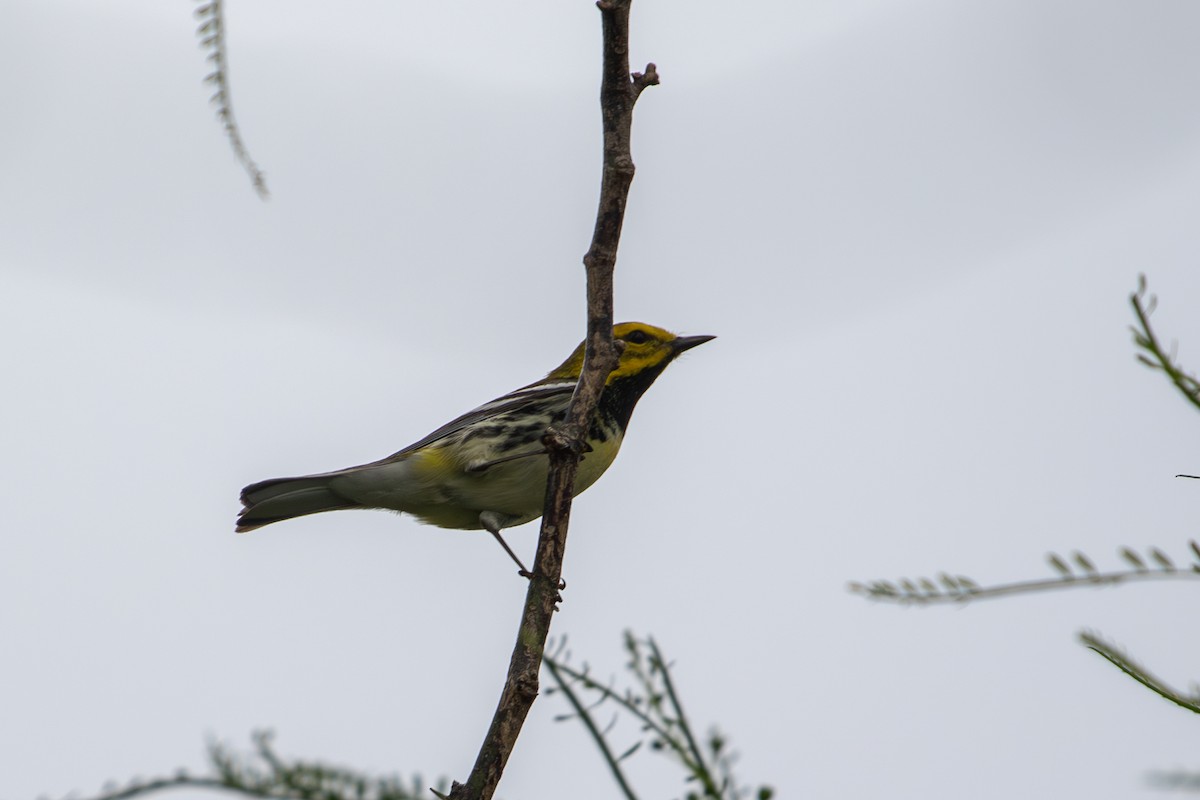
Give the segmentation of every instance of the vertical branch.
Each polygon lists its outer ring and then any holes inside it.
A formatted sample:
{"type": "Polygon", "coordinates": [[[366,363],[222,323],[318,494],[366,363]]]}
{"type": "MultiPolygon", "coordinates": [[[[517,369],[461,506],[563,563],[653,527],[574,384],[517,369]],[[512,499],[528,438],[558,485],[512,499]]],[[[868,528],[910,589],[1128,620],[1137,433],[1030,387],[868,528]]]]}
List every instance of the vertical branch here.
{"type": "Polygon", "coordinates": [[[630,0],[602,0],[597,3],[603,22],[603,63],[601,95],[603,130],[603,170],[599,203],[592,243],[583,260],[587,276],[587,333],[584,366],[564,421],[551,427],[544,438],[550,462],[545,505],[534,564],[516,642],[497,710],[466,784],[454,784],[449,795],[453,800],[487,800],[492,797],[538,689],[538,676],[552,616],[561,597],[561,574],[576,471],[590,423],[607,377],[620,357],[612,338],[613,314],[613,273],[629,188],[635,171],[629,148],[633,106],[644,87],[659,83],[653,63],[644,73],[630,74],[628,56],[630,0]]]}

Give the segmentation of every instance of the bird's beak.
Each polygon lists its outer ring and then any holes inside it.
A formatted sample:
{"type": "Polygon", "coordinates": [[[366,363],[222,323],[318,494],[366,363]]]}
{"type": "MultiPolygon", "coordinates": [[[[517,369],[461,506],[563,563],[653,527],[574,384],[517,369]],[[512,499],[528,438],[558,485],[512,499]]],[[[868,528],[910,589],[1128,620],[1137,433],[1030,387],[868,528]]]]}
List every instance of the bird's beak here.
{"type": "Polygon", "coordinates": [[[712,340],[717,337],[710,335],[698,335],[694,336],[677,337],[671,344],[677,354],[693,348],[712,340]]]}

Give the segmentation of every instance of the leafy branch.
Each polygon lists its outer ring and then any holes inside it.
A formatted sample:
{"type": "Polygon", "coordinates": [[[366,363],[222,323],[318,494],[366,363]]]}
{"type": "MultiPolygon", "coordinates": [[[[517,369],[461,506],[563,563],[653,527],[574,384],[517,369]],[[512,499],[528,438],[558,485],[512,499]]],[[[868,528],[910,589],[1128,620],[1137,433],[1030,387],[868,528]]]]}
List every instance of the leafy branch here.
{"type": "Polygon", "coordinates": [[[314,762],[288,761],[278,755],[272,746],[273,734],[267,730],[252,733],[253,749],[249,754],[238,754],[213,741],[207,747],[208,770],[206,774],[194,776],[181,769],[171,776],[146,780],[136,779],[123,786],[111,784],[90,800],[124,800],[170,789],[203,788],[229,792],[247,797],[280,800],[415,800],[425,797],[422,781],[418,775],[407,786],[397,777],[376,777],[352,770],[314,762]]]}
{"type": "Polygon", "coordinates": [[[734,774],[736,754],[729,749],[727,739],[715,728],[701,743],[689,723],[675,688],[668,665],[654,639],[640,640],[626,631],[625,647],[630,659],[626,666],[634,679],[634,686],[621,691],[592,679],[586,665],[579,670],[568,666],[566,657],[546,654],[543,662],[556,684],[547,693],[560,691],[574,710],[558,717],[558,721],[579,719],[600,750],[625,798],[638,800],[620,765],[647,742],[641,738],[616,756],[607,739],[617,720],[602,728],[593,713],[606,703],[614,704],[618,711],[634,718],[648,737],[650,749],[671,756],[685,768],[687,782],[697,784],[699,789],[687,792],[686,800],[740,800],[751,796],[757,800],[769,800],[775,793],[771,787],[763,785],[754,790],[738,784],[734,774]],[[593,693],[597,699],[590,704],[584,702],[583,692],[593,693]]]}
{"type": "MultiPolygon", "coordinates": [[[[1117,585],[1134,581],[1197,577],[1200,573],[1200,545],[1194,539],[1188,543],[1195,561],[1181,569],[1159,548],[1148,548],[1145,558],[1130,547],[1123,547],[1117,552],[1130,567],[1101,573],[1090,558],[1076,550],[1067,560],[1053,552],[1047,556],[1048,563],[1059,574],[1052,578],[981,587],[969,578],[941,573],[936,582],[928,578],[850,584],[850,590],[871,599],[907,604],[959,603],[980,599],[1083,586],[1117,585]]],[[[1147,282],[1143,274],[1138,281],[1138,288],[1130,297],[1137,324],[1131,327],[1139,361],[1152,369],[1161,370],[1190,402],[1200,410],[1200,382],[1177,363],[1174,343],[1167,352],[1154,333],[1149,320],[1157,305],[1157,297],[1147,294],[1147,282]]],[[[1078,635],[1082,644],[1152,692],[1186,710],[1200,714],[1200,688],[1188,694],[1171,687],[1114,644],[1093,632],[1084,631],[1078,635]]],[[[1151,773],[1150,780],[1161,788],[1200,791],[1200,773],[1175,771],[1151,773]]]]}
{"type": "Polygon", "coordinates": [[[1189,544],[1195,561],[1185,567],[1178,567],[1160,548],[1149,548],[1145,558],[1129,547],[1123,547],[1117,552],[1130,568],[1100,572],[1090,558],[1077,550],[1067,559],[1053,552],[1047,555],[1047,563],[1058,573],[1056,577],[1015,582],[984,587],[964,576],[938,573],[936,581],[927,577],[903,578],[896,581],[878,580],[867,583],[852,582],[848,587],[849,591],[873,600],[915,605],[951,604],[1013,595],[1081,587],[1111,586],[1138,581],[1200,578],[1200,545],[1193,539],[1189,544]]]}
{"type": "Polygon", "coordinates": [[[1137,325],[1130,328],[1133,333],[1135,345],[1144,351],[1136,356],[1139,361],[1152,369],[1162,370],[1190,403],[1200,409],[1200,381],[1186,372],[1176,361],[1176,346],[1173,342],[1169,352],[1164,350],[1150,324],[1149,319],[1157,306],[1157,296],[1147,294],[1147,282],[1144,275],[1139,275],[1137,291],[1129,297],[1137,319],[1137,325]]]}
{"type": "Polygon", "coordinates": [[[252,184],[261,199],[267,199],[269,195],[264,174],[251,157],[244,143],[234,114],[228,78],[228,62],[225,44],[225,27],[222,0],[196,0],[202,4],[194,11],[194,15],[199,21],[196,33],[200,40],[201,47],[209,51],[207,58],[213,65],[213,71],[203,80],[215,88],[210,101],[216,108],[216,116],[223,126],[235,156],[251,178],[252,184]]]}

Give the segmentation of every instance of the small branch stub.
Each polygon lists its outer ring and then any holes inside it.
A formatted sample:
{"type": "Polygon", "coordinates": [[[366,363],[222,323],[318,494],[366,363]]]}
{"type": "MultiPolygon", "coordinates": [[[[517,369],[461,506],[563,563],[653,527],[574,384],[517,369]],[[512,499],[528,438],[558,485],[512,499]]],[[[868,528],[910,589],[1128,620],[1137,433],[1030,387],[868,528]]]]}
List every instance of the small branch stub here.
{"type": "Polygon", "coordinates": [[[644,89],[650,86],[659,85],[660,80],[655,64],[651,62],[647,64],[645,72],[636,72],[632,73],[632,81],[634,88],[634,99],[636,100],[644,89]]]}

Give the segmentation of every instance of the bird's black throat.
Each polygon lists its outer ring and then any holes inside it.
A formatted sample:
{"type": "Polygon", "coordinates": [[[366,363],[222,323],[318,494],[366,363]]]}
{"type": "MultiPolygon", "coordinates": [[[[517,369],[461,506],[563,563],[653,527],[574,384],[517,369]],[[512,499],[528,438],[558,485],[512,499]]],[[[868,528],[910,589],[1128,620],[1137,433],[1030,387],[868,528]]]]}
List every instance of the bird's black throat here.
{"type": "Polygon", "coordinates": [[[662,373],[672,359],[664,359],[661,363],[643,370],[635,374],[614,379],[605,386],[598,401],[597,422],[592,425],[594,429],[601,420],[608,426],[616,426],[624,434],[637,402],[646,391],[662,373]]]}

